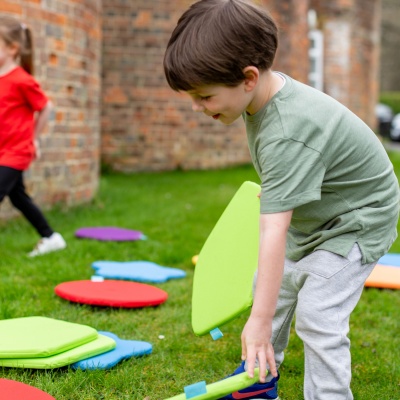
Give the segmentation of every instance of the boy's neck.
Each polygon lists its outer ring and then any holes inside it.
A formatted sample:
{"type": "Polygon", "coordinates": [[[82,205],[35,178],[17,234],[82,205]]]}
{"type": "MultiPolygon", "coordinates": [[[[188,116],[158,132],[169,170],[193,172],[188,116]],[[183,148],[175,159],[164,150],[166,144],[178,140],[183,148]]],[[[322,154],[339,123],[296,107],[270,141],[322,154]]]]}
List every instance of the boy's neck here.
{"type": "Polygon", "coordinates": [[[6,75],[18,66],[16,62],[13,60],[9,61],[7,61],[2,65],[0,67],[0,77],[6,75]]]}
{"type": "Polygon", "coordinates": [[[282,77],[275,73],[271,70],[267,70],[260,73],[259,81],[257,90],[253,99],[246,110],[247,114],[253,115],[265,106],[271,99],[282,87],[284,83],[282,77]]]}

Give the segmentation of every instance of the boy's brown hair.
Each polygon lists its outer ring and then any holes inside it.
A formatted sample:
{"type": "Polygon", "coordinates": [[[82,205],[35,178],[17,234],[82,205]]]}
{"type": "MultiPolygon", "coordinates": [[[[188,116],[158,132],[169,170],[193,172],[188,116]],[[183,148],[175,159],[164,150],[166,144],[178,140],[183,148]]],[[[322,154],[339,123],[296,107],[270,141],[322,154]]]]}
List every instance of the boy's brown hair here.
{"type": "Polygon", "coordinates": [[[245,78],[242,70],[248,66],[254,66],[261,70],[271,69],[278,43],[278,33],[276,24],[266,10],[254,4],[244,0],[202,0],[193,4],[180,18],[169,40],[164,58],[164,72],[169,85],[173,90],[180,91],[192,90],[200,86],[218,84],[234,87],[241,83],[245,78]]]}
{"type": "Polygon", "coordinates": [[[16,19],[10,16],[4,15],[0,15],[0,39],[1,37],[7,46],[16,45],[18,46],[18,52],[19,62],[22,68],[30,74],[34,74],[33,57],[33,45],[32,34],[30,28],[23,24],[22,24],[16,19]]]}

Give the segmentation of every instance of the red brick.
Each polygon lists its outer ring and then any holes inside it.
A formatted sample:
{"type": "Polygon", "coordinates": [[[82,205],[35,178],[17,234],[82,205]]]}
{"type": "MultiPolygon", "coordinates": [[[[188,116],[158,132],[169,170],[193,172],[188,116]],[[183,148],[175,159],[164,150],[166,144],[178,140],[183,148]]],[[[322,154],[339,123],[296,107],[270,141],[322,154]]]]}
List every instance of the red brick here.
{"type": "Polygon", "coordinates": [[[19,17],[22,13],[22,7],[14,2],[13,1],[3,0],[2,0],[0,4],[0,12],[11,13],[17,14],[19,17]]]}

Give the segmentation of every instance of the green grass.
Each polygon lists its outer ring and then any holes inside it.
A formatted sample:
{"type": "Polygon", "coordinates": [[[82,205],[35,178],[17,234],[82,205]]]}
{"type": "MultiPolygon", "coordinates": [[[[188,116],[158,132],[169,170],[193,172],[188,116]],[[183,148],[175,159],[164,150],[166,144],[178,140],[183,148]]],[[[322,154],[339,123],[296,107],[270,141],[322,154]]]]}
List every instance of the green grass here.
{"type": "MultiPolygon", "coordinates": [[[[246,315],[223,327],[224,337],[214,342],[210,336],[196,338],[191,329],[191,292],[194,267],[191,263],[191,257],[197,254],[224,208],[241,183],[246,180],[259,181],[251,166],[224,170],[177,172],[126,175],[108,173],[102,177],[98,197],[90,204],[69,209],[59,207],[46,213],[52,225],[64,235],[68,243],[67,250],[32,259],[26,258],[36,239],[31,227],[21,218],[0,222],[0,272],[1,276],[0,297],[0,319],[39,315],[90,325],[99,330],[111,331],[123,339],[145,340],[153,344],[153,353],[149,356],[125,361],[108,371],[73,371],[67,367],[53,370],[37,370],[0,368],[1,377],[22,381],[48,392],[58,400],[117,400],[132,399],[161,400],[182,392],[185,386],[203,380],[215,382],[233,371],[240,359],[240,335],[246,315]],[[96,260],[148,260],[168,266],[184,269],[187,273],[187,278],[156,285],[170,293],[167,302],[155,308],[131,309],[118,309],[84,306],[70,303],[55,296],[53,290],[57,284],[68,280],[89,279],[93,272],[90,264],[96,260]],[[148,240],[128,243],[98,242],[73,238],[78,227],[109,225],[141,230],[148,236],[148,240]],[[164,335],[166,339],[160,340],[158,335],[164,335]]],[[[353,390],[355,399],[399,399],[399,325],[400,291],[366,289],[351,319],[351,330],[353,365],[353,390]]],[[[301,341],[293,333],[281,372],[280,396],[285,400],[297,400],[302,398],[303,356],[301,341]]],[[[391,157],[400,175],[400,154],[394,153],[391,157]]],[[[400,252],[400,241],[396,241],[391,251],[400,252]]]]}

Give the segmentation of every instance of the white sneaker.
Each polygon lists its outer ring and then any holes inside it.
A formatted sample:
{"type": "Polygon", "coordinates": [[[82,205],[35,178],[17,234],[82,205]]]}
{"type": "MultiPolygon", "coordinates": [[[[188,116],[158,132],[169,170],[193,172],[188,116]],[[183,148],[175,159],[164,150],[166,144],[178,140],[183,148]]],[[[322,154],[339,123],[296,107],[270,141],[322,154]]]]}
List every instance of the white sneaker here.
{"type": "Polygon", "coordinates": [[[66,248],[67,245],[60,233],[55,232],[49,237],[40,239],[36,246],[27,256],[33,257],[66,248]]]}

